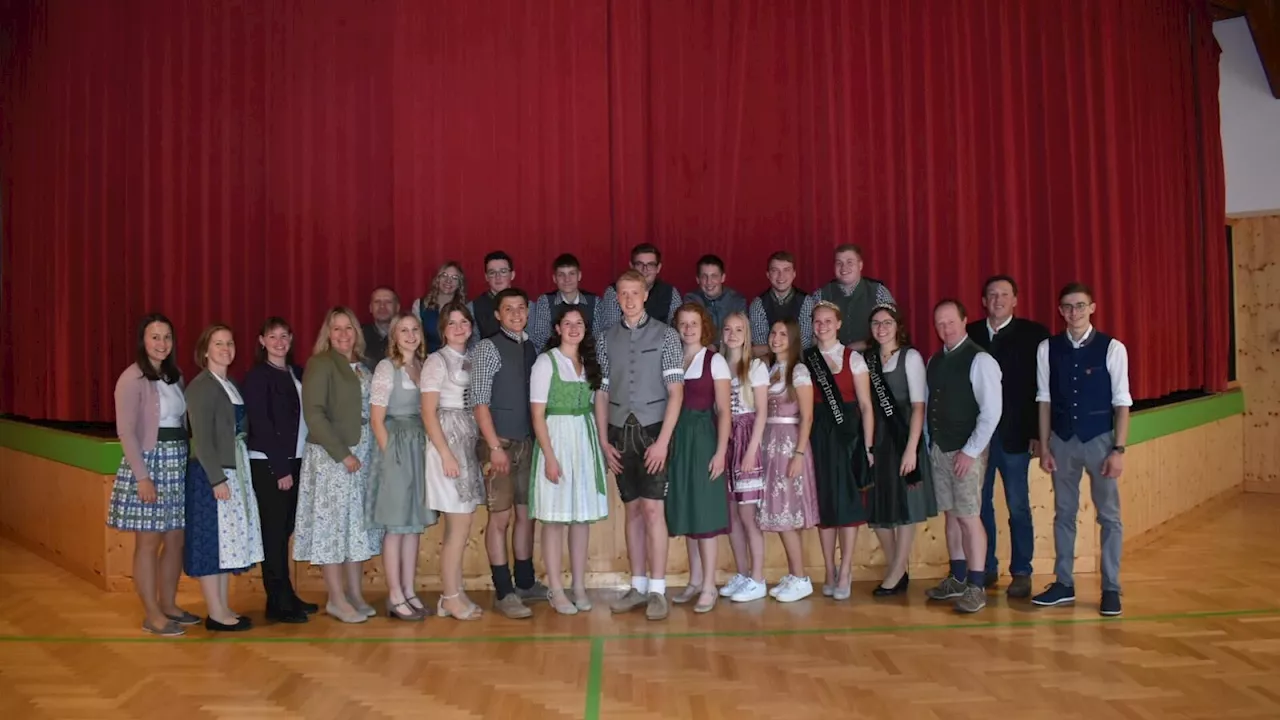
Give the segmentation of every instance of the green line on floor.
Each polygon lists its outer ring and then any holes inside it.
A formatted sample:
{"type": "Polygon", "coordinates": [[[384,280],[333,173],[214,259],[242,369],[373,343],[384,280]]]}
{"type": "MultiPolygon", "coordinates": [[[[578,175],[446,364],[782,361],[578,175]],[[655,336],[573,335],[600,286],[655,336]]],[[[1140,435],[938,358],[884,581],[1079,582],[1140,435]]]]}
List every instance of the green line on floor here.
{"type": "Polygon", "coordinates": [[[590,655],[590,661],[584,715],[585,720],[595,720],[599,718],[602,689],[602,681],[604,658],[604,638],[595,638],[591,640],[590,655]]]}
{"type": "Polygon", "coordinates": [[[966,622],[908,625],[890,625],[836,628],[810,628],[763,630],[615,634],[611,635],[551,635],[443,637],[433,636],[379,637],[375,636],[323,637],[290,636],[278,637],[255,637],[251,635],[200,636],[176,638],[166,638],[143,635],[131,637],[45,636],[0,635],[0,642],[15,643],[225,643],[292,643],[311,644],[360,643],[406,643],[439,644],[570,642],[584,642],[772,637],[827,635],[847,635],[964,630],[1007,629],[1094,624],[1108,624],[1274,615],[1280,614],[1280,606],[1240,610],[1202,611],[1112,618],[1086,617],[996,622],[966,622]]]}

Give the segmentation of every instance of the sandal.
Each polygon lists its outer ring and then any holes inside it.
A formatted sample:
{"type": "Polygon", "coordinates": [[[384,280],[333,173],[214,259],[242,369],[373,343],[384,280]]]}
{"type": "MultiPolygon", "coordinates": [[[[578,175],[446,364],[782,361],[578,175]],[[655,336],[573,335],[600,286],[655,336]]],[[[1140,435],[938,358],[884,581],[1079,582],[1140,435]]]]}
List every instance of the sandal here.
{"type": "Polygon", "coordinates": [[[405,597],[405,602],[409,603],[410,607],[418,614],[425,617],[429,614],[425,606],[419,598],[415,595],[409,595],[405,597]]]}
{"type": "Polygon", "coordinates": [[[549,602],[556,611],[563,615],[575,615],[579,612],[575,604],[569,601],[563,589],[558,590],[551,590],[548,594],[548,598],[549,602]]]}
{"type": "Polygon", "coordinates": [[[592,603],[587,594],[585,589],[579,590],[575,588],[573,595],[573,602],[578,611],[587,612],[591,611],[593,607],[592,603]]]}
{"type": "Polygon", "coordinates": [[[700,585],[695,585],[691,583],[685,587],[682,591],[672,596],[670,601],[676,604],[684,604],[691,601],[700,594],[701,589],[700,585]]]}
{"type": "Polygon", "coordinates": [[[468,609],[464,613],[458,614],[453,613],[444,606],[444,601],[454,599],[459,597],[459,593],[453,595],[440,597],[437,604],[436,615],[442,618],[452,618],[463,621],[479,619],[484,611],[477,605],[473,603],[469,604],[468,609]]]}
{"type": "Polygon", "coordinates": [[[387,616],[393,619],[409,622],[416,622],[424,620],[423,615],[417,612],[406,600],[398,603],[393,603],[389,597],[387,603],[387,616]],[[403,614],[398,610],[405,607],[407,614],[403,614]]]}

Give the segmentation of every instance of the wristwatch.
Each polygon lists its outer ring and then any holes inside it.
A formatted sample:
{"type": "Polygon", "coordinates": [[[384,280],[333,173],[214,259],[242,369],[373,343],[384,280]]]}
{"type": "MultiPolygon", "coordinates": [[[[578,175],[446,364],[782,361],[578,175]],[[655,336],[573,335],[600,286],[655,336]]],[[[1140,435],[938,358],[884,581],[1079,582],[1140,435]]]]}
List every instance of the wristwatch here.
{"type": "Polygon", "coordinates": [[[1125,454],[1126,448],[1124,445],[1117,445],[1113,447],[1112,452],[1121,454],[1125,454]]]}

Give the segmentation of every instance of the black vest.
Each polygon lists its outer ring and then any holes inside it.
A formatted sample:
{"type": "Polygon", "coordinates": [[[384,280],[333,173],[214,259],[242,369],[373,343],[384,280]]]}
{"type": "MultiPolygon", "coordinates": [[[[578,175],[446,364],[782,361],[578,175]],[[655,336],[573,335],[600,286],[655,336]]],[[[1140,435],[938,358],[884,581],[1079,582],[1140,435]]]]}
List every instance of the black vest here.
{"type": "Polygon", "coordinates": [[[530,437],[532,433],[529,398],[530,394],[530,375],[537,353],[532,343],[512,340],[506,333],[499,331],[490,338],[501,357],[501,367],[492,380],[492,391],[489,406],[495,430],[499,437],[511,440],[522,440],[530,437]]]}
{"type": "MultiPolygon", "coordinates": [[[[588,334],[592,331],[595,309],[599,300],[599,296],[579,289],[579,298],[576,306],[582,309],[588,334]]],[[[561,303],[558,302],[559,290],[543,294],[550,308],[549,327],[554,326],[557,318],[561,303]]]]}
{"type": "Polygon", "coordinates": [[[670,317],[672,298],[676,291],[674,287],[660,280],[656,280],[653,287],[649,291],[645,304],[646,314],[665,323],[669,323],[674,319],[670,317]]]}
{"type": "Polygon", "coordinates": [[[798,323],[801,309],[809,293],[793,286],[789,298],[784,302],[778,302],[772,287],[758,296],[761,301],[768,324],[770,328],[778,321],[793,321],[798,323]]]}
{"type": "Polygon", "coordinates": [[[838,335],[839,341],[844,344],[866,341],[870,335],[869,324],[870,316],[876,304],[876,298],[882,283],[864,276],[851,294],[845,295],[837,282],[833,281],[821,289],[821,298],[838,306],[842,315],[842,325],[838,335]]]}
{"type": "Polygon", "coordinates": [[[929,388],[928,419],[931,441],[945,452],[952,452],[962,449],[976,427],[980,408],[970,378],[972,363],[981,350],[973,341],[965,341],[952,351],[941,350],[931,358],[927,367],[927,380],[929,388]]]}
{"type": "Polygon", "coordinates": [[[501,325],[495,314],[497,307],[494,301],[494,295],[487,291],[472,301],[472,305],[475,323],[478,328],[480,338],[483,339],[491,337],[500,331],[501,325]]]}

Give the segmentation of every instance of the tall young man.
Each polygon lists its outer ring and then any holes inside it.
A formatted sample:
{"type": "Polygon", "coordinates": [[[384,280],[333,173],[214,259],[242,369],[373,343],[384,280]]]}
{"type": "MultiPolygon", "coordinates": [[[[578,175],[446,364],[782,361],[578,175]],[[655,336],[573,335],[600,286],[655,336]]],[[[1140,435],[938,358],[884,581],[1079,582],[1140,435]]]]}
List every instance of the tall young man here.
{"type": "Polygon", "coordinates": [[[683,399],[683,348],[676,330],[645,312],[648,283],[641,273],[634,270],[624,273],[615,284],[622,320],[597,338],[597,353],[603,376],[602,387],[595,393],[595,413],[600,442],[626,508],[627,547],[632,577],[631,590],[611,605],[611,611],[621,614],[644,605],[649,620],[664,620],[668,614],[665,574],[668,546],[665,504],[667,489],[666,458],[683,399]]]}
{"type": "Polygon", "coordinates": [[[497,318],[497,295],[504,290],[513,287],[515,272],[513,261],[509,255],[502,251],[494,251],[487,254],[484,259],[485,279],[487,283],[487,290],[472,300],[468,305],[474,319],[473,330],[473,341],[491,337],[499,331],[500,324],[497,318]]]}
{"type": "Polygon", "coordinates": [[[375,369],[377,364],[386,357],[390,322],[400,311],[400,301],[397,293],[389,286],[380,286],[371,293],[369,309],[373,322],[363,325],[362,330],[364,335],[366,350],[364,363],[371,370],[375,369]]]}
{"type": "Polygon", "coordinates": [[[477,452],[485,480],[489,516],[485,532],[485,541],[495,589],[495,608],[506,617],[514,619],[527,618],[533,614],[523,602],[547,599],[548,588],[536,580],[532,558],[534,539],[534,521],[529,517],[528,506],[532,428],[529,399],[530,375],[537,353],[524,332],[528,316],[528,297],[518,288],[504,288],[493,297],[499,330],[475,344],[468,353],[471,369],[471,385],[467,396],[480,433],[477,452]],[[512,547],[515,558],[515,581],[513,585],[507,558],[507,529],[514,524],[512,547]]]}
{"type": "Polygon", "coordinates": [[[725,317],[735,312],[747,312],[747,306],[745,298],[735,290],[725,285],[727,277],[723,260],[715,254],[706,254],[699,259],[696,266],[698,288],[686,294],[684,300],[701,305],[706,308],[715,325],[715,340],[712,344],[718,347],[725,317]]]}
{"type": "MultiPolygon", "coordinates": [[[[881,282],[863,276],[863,252],[857,245],[843,244],[836,247],[834,261],[834,279],[814,293],[813,302],[828,301],[840,308],[844,321],[838,336],[840,342],[860,352],[865,350],[870,332],[868,319],[876,305],[894,305],[895,301],[889,291],[881,282]]],[[[812,342],[811,332],[803,337],[807,348],[812,342]]]]}
{"type": "Polygon", "coordinates": [[[951,573],[925,594],[932,600],[955,600],[954,610],[964,613],[975,613],[986,607],[984,562],[987,554],[986,537],[979,517],[981,485],[985,470],[988,444],[1000,420],[1002,409],[1001,371],[995,359],[968,339],[965,326],[966,312],[960,301],[947,299],[936,304],[934,312],[935,329],[944,347],[930,359],[927,369],[929,395],[927,418],[932,444],[930,452],[938,509],[945,513],[947,544],[951,561],[951,573]]]}
{"type": "Polygon", "coordinates": [[[767,277],[771,287],[752,300],[748,314],[753,343],[753,353],[760,358],[768,353],[767,339],[771,326],[778,321],[794,320],[798,323],[802,340],[807,348],[812,342],[812,311],[816,301],[814,296],[794,286],[796,274],[795,259],[791,253],[779,250],[770,255],[767,265],[767,277]]]}
{"type": "Polygon", "coordinates": [[[1089,473],[1091,493],[1101,530],[1102,590],[1099,612],[1106,617],[1122,614],[1119,577],[1123,533],[1118,480],[1123,471],[1131,403],[1127,350],[1122,343],[1094,329],[1090,319],[1096,308],[1091,288],[1081,283],[1070,283],[1059,292],[1059,310],[1066,323],[1066,332],[1040,342],[1037,354],[1037,400],[1039,404],[1039,438],[1041,446],[1040,467],[1052,475],[1055,500],[1055,582],[1031,600],[1035,605],[1048,606],[1074,603],[1075,595],[1073,572],[1077,519],[1082,471],[1089,473]]]}
{"type": "Polygon", "coordinates": [[[583,309],[588,332],[592,332],[594,316],[599,304],[599,297],[580,288],[580,283],[582,276],[579,261],[574,255],[565,253],[556,257],[552,263],[553,281],[557,289],[539,297],[533,307],[528,334],[532,344],[540,353],[550,336],[556,311],[561,304],[580,305],[583,309]]]}
{"type": "MultiPolygon", "coordinates": [[[[646,285],[647,298],[644,303],[647,315],[670,326],[681,301],[681,295],[678,290],[660,279],[662,265],[661,254],[657,247],[648,243],[641,243],[632,248],[630,256],[632,270],[640,274],[646,285]]],[[[603,293],[600,304],[600,310],[595,320],[595,331],[598,336],[616,325],[622,316],[619,304],[618,292],[615,287],[608,287],[603,293]]]]}
{"type": "Polygon", "coordinates": [[[982,492],[981,520],[987,537],[986,586],[991,589],[998,583],[997,532],[993,499],[996,473],[1000,474],[1009,515],[1011,554],[1009,569],[1012,578],[1006,594],[1011,598],[1030,598],[1034,535],[1029,495],[1028,474],[1031,457],[1038,453],[1038,414],[1035,373],[1037,348],[1050,334],[1043,324],[1014,316],[1019,297],[1016,280],[1006,275],[995,275],[984,283],[982,302],[987,318],[969,323],[967,330],[969,339],[997,359],[1002,373],[1003,402],[1001,420],[991,441],[982,492]]]}

